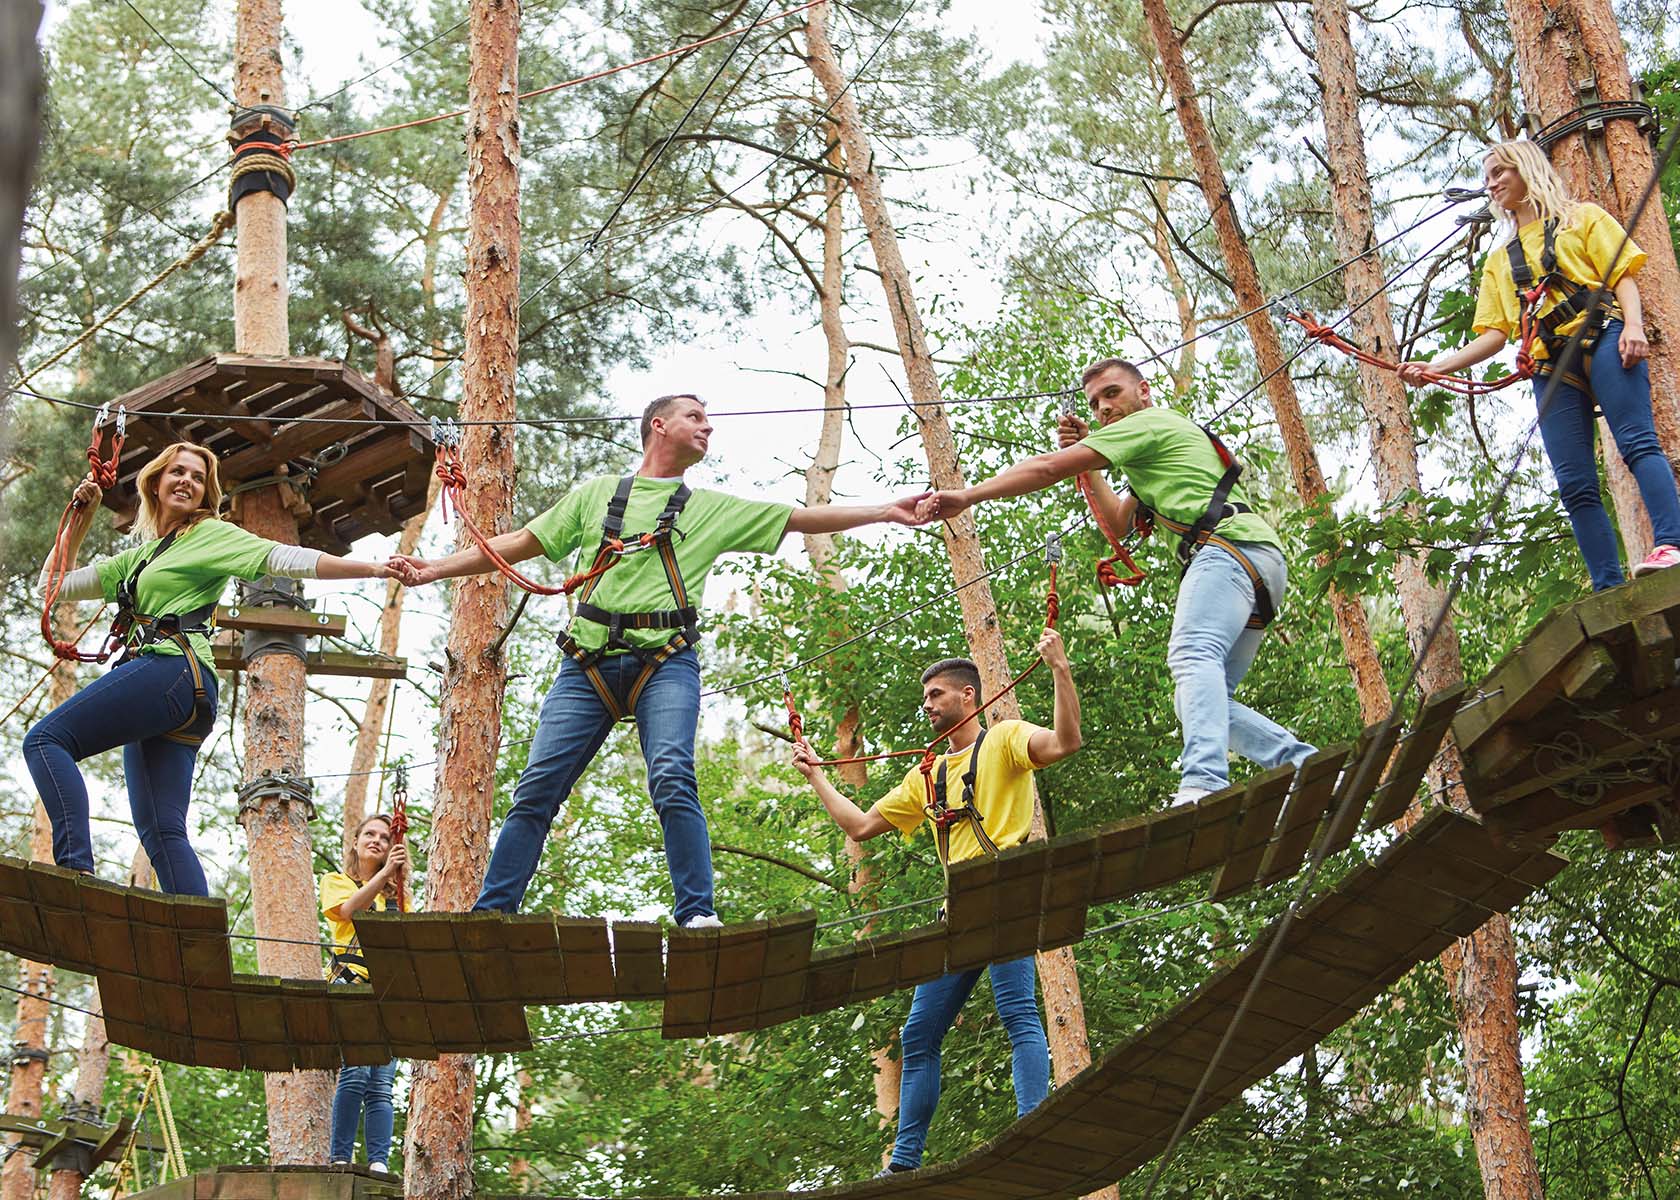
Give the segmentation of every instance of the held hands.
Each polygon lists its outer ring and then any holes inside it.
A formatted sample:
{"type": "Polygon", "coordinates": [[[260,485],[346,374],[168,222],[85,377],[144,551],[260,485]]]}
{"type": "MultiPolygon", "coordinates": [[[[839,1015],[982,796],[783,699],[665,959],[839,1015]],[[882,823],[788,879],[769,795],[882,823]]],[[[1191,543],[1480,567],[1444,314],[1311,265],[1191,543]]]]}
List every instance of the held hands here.
{"type": "Polygon", "coordinates": [[[940,491],[929,494],[920,501],[916,512],[920,523],[935,519],[950,520],[970,506],[966,491],[957,489],[940,491]]]}
{"type": "Polygon", "coordinates": [[[428,561],[409,555],[396,554],[391,556],[387,563],[389,577],[397,580],[405,587],[415,587],[434,582],[440,577],[428,561]]]}
{"type": "Polygon", "coordinates": [[[922,525],[933,518],[931,513],[924,514],[923,509],[932,493],[924,492],[915,495],[905,497],[883,507],[882,521],[909,526],[922,525]]]}
{"type": "Polygon", "coordinates": [[[1618,343],[1621,364],[1625,370],[1648,358],[1649,350],[1648,339],[1641,325],[1625,324],[1618,343]]]}
{"type": "Polygon", "coordinates": [[[1042,632],[1036,647],[1039,657],[1054,671],[1063,671],[1071,669],[1060,633],[1052,628],[1046,627],[1042,632]]]}
{"type": "Polygon", "coordinates": [[[1074,414],[1065,414],[1060,417],[1057,427],[1058,448],[1065,449],[1082,441],[1090,434],[1089,423],[1074,414]]]}

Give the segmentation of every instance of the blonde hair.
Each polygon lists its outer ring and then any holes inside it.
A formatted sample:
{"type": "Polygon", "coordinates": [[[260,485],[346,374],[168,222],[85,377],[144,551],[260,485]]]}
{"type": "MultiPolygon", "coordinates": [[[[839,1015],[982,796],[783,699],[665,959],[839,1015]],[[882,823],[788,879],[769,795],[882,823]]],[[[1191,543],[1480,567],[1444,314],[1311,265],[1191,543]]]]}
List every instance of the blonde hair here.
{"type": "MultiPolygon", "coordinates": [[[[1484,159],[1515,170],[1527,188],[1527,198],[1534,204],[1541,221],[1556,219],[1561,227],[1568,223],[1578,204],[1538,143],[1526,138],[1496,144],[1490,148],[1484,159]]],[[[1494,205],[1499,221],[1500,240],[1505,241],[1516,232],[1516,219],[1514,213],[1494,205]]]]}
{"type": "MultiPolygon", "coordinates": [[[[346,848],[343,862],[344,874],[359,885],[367,882],[361,875],[359,855],[355,846],[360,834],[373,821],[385,822],[389,831],[393,829],[393,820],[388,814],[376,813],[364,818],[357,826],[346,848]]],[[[403,890],[405,881],[391,878],[383,890],[388,902],[395,904],[402,912],[407,910],[406,897],[403,890]]]]}
{"type": "Polygon", "coordinates": [[[136,522],[136,528],[141,538],[148,541],[158,537],[158,522],[161,506],[156,493],[158,479],[181,452],[190,452],[201,456],[206,465],[205,489],[199,508],[187,516],[179,528],[183,532],[205,519],[215,517],[220,510],[223,494],[219,476],[219,461],[214,451],[200,444],[182,441],[171,444],[147,463],[140,471],[136,480],[140,509],[136,522]]]}

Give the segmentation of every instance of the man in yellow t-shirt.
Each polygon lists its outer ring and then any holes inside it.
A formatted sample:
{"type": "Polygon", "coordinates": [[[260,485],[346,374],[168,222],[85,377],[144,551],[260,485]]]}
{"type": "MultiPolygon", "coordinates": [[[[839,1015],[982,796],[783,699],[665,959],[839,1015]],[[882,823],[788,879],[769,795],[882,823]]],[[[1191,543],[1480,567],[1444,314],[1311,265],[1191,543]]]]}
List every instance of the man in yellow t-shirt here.
{"type": "MultiPolygon", "coordinates": [[[[1046,628],[1036,646],[1054,681],[1054,724],[1048,730],[1020,720],[1004,720],[982,728],[976,715],[982,702],[980,675],[972,660],[957,658],[936,661],[923,674],[923,709],[936,736],[950,733],[946,752],[933,770],[934,808],[947,810],[947,821],[935,822],[920,767],[910,769],[900,783],[865,812],[833,786],[807,741],[796,743],[793,763],[811,783],[831,818],[854,840],[862,842],[896,828],[909,838],[927,821],[933,828],[946,864],[997,852],[1026,840],[1030,827],[1034,796],[1032,772],[1072,755],[1081,745],[1079,701],[1060,635],[1046,628]]],[[[940,1090],[940,1050],[944,1038],[978,980],[982,968],[972,968],[917,986],[901,1036],[902,1069],[897,1138],[886,1174],[919,1167],[940,1090]]],[[[1049,1082],[1048,1046],[1037,1006],[1034,958],[1029,956],[989,967],[996,1009],[1010,1037],[1017,1116],[1024,1116],[1045,1099],[1049,1082]]]]}

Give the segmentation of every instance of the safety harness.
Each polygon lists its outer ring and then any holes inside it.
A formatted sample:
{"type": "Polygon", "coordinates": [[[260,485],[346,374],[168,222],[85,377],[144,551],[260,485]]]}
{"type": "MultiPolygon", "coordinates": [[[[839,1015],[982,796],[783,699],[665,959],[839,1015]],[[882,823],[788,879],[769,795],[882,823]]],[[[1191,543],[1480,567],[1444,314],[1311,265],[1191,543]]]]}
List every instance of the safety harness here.
{"type": "MultiPolygon", "coordinates": [[[[334,949],[331,954],[333,970],[329,981],[333,983],[364,983],[368,977],[368,968],[358,936],[353,933],[349,942],[341,949],[334,949]],[[360,975],[350,968],[360,969],[360,975]]],[[[390,820],[390,846],[395,847],[406,835],[409,824],[406,811],[408,781],[406,764],[399,763],[394,766],[393,800],[390,820]]],[[[403,871],[399,870],[392,877],[396,893],[396,907],[399,912],[406,912],[406,890],[403,871]]]]}
{"type": "Polygon", "coordinates": [[[1505,246],[1520,310],[1531,324],[1530,342],[1537,341],[1547,350],[1547,359],[1531,359],[1530,374],[1544,380],[1563,366],[1565,382],[1590,395],[1591,356],[1605,324],[1620,317],[1620,308],[1608,290],[1584,285],[1566,277],[1559,269],[1555,247],[1557,217],[1544,221],[1540,275],[1537,279],[1528,261],[1519,236],[1514,236],[1505,246]],[[1584,315],[1587,320],[1580,339],[1580,353],[1576,362],[1564,366],[1558,358],[1570,339],[1559,328],[1584,315]],[[1559,295],[1556,304],[1542,316],[1534,316],[1549,292],[1559,295]]]}
{"type": "MultiPolygon", "coordinates": [[[[200,745],[215,717],[203,668],[188,639],[191,634],[210,634],[215,602],[183,614],[147,614],[139,611],[136,600],[141,574],[173,544],[181,530],[171,530],[117,587],[117,612],[99,650],[87,654],[74,643],[55,638],[50,618],[65,576],[73,566],[72,551],[65,537],[73,515],[83,504],[73,497],[60,519],[48,568],[48,580],[41,620],[42,634],[57,657],[67,661],[104,663],[120,650],[119,666],[137,657],[145,647],[167,639],[179,647],[192,678],[194,697],[193,714],[165,738],[188,745],[200,745]]],[[[108,403],[98,410],[87,455],[93,479],[103,492],[116,485],[126,433],[126,408],[119,406],[113,419],[108,403]],[[102,448],[107,427],[111,430],[106,448],[102,448]]]]}
{"type": "Polygon", "coordinates": [[[675,555],[674,537],[683,536],[675,524],[692,493],[686,484],[680,484],[670,497],[651,531],[625,539],[622,532],[625,512],[636,477],[632,475],[621,478],[604,515],[597,562],[610,555],[614,561],[646,549],[658,553],[675,606],[670,609],[634,612],[610,611],[588,602],[602,578],[600,572],[589,577],[579,592],[575,615],[607,627],[607,641],[599,648],[585,651],[567,629],[557,636],[557,645],[578,664],[615,720],[630,718],[646,684],[668,658],[699,643],[698,608],[690,601],[675,555]],[[642,663],[642,669],[624,697],[620,698],[598,668],[602,659],[612,653],[630,653],[642,663]],[[667,642],[656,650],[638,646],[623,638],[628,629],[673,629],[667,642]]]}
{"type": "Polygon", "coordinates": [[[601,540],[590,568],[574,574],[557,587],[544,586],[525,576],[496,551],[464,505],[467,477],[460,458],[461,430],[457,423],[432,418],[431,429],[436,455],[436,473],[441,482],[444,520],[453,511],[472,540],[503,576],[527,592],[540,595],[568,595],[579,590],[577,615],[607,626],[608,640],[599,650],[585,651],[566,630],[557,635],[557,643],[582,669],[615,721],[632,717],[638,697],[660,665],[674,654],[699,642],[698,609],[691,603],[675,557],[673,535],[683,536],[674,523],[692,494],[686,484],[680,484],[650,531],[626,538],[622,531],[625,510],[636,476],[621,478],[603,520],[601,540]],[[675,603],[674,609],[631,613],[614,613],[588,602],[603,575],[625,557],[648,549],[658,551],[675,603]],[[631,652],[644,666],[625,697],[619,697],[599,669],[600,659],[612,652],[631,652]],[[656,651],[636,646],[622,638],[626,629],[669,628],[675,630],[670,640],[656,651]]]}
{"type": "Polygon", "coordinates": [[[947,759],[941,757],[933,785],[932,799],[924,808],[934,829],[939,858],[942,863],[950,864],[949,841],[952,827],[964,821],[968,822],[976,841],[987,855],[996,855],[1000,850],[984,829],[983,815],[976,802],[980,756],[987,729],[982,727],[972,745],[968,765],[962,777],[962,802],[960,807],[952,808],[947,801],[947,759]]]}
{"type": "MultiPolygon", "coordinates": [[[[1213,430],[1198,425],[1210,441],[1224,469],[1204,512],[1193,524],[1185,524],[1164,515],[1132,487],[1138,502],[1133,521],[1133,534],[1140,539],[1149,537],[1157,523],[1180,536],[1177,552],[1182,565],[1181,575],[1187,571],[1195,555],[1206,545],[1216,545],[1231,555],[1249,576],[1255,595],[1255,606],[1246,627],[1264,630],[1276,617],[1275,605],[1262,576],[1248,555],[1233,542],[1217,533],[1218,526],[1230,517],[1255,511],[1249,505],[1229,498],[1244,469],[1213,430]]],[[[1113,553],[1097,563],[1098,587],[1118,635],[1118,622],[1106,591],[1115,586],[1136,586],[1146,577],[1125,546],[1103,519],[1087,475],[1081,472],[1075,482],[1113,553]],[[1122,562],[1132,573],[1122,578],[1112,564],[1122,562]]],[[[1076,403],[1071,397],[1063,406],[1063,414],[1074,415],[1076,403]]]]}

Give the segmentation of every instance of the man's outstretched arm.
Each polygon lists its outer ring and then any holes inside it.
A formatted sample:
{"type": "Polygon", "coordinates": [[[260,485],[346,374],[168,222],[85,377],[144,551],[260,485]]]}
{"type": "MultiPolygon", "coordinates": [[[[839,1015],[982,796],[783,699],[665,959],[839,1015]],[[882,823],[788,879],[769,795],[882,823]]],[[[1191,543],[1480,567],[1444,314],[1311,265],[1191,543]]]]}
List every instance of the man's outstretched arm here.
{"type": "Polygon", "coordinates": [[[793,761],[795,766],[810,782],[831,818],[853,841],[862,842],[887,832],[895,827],[879,812],[877,805],[866,812],[837,790],[828,779],[825,770],[815,764],[820,760],[807,742],[802,739],[795,743],[793,761]]]}
{"type": "Polygon", "coordinates": [[[821,534],[841,532],[874,523],[887,523],[907,525],[921,524],[933,518],[932,512],[918,518],[917,509],[932,493],[923,493],[888,503],[863,506],[845,506],[825,504],[793,508],[786,527],[788,532],[821,534]]]}
{"type": "Polygon", "coordinates": [[[1065,449],[1038,455],[1015,464],[992,478],[966,488],[939,491],[921,505],[919,516],[949,519],[975,504],[992,499],[1016,497],[1044,489],[1083,472],[1105,469],[1109,464],[1098,452],[1084,445],[1075,445],[1065,449]]]}
{"type": "MultiPolygon", "coordinates": [[[[429,561],[411,556],[394,555],[389,559],[405,586],[417,586],[443,579],[486,573],[495,569],[494,564],[479,546],[475,545],[433,561],[429,561]]],[[[528,529],[522,528],[488,538],[488,544],[510,564],[520,562],[543,553],[542,544],[528,529]]]]}

